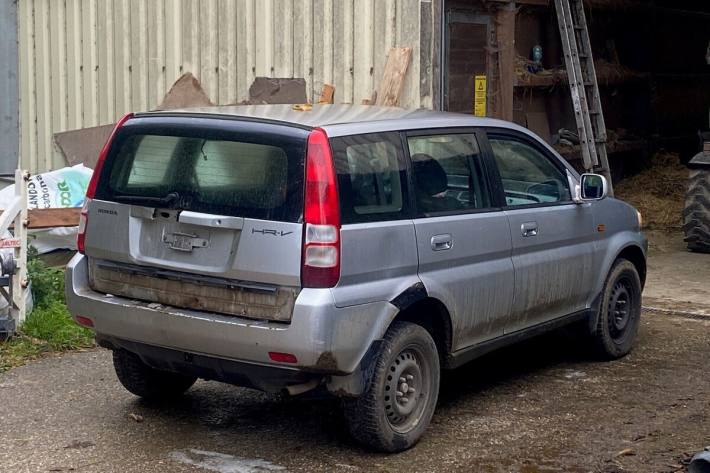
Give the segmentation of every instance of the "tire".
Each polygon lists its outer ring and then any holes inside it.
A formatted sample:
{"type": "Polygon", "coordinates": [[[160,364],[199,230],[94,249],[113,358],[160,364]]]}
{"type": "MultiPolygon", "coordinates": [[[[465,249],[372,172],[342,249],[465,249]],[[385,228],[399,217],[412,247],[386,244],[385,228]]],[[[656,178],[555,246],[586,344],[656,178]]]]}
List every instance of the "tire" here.
{"type": "Polygon", "coordinates": [[[623,259],[618,259],[614,264],[607,277],[602,294],[596,326],[592,334],[593,348],[600,357],[608,360],[621,358],[631,351],[637,334],[640,321],[641,309],[641,282],[637,269],[630,261],[623,259]]]}
{"type": "Polygon", "coordinates": [[[197,378],[154,369],[147,365],[135,354],[125,350],[113,350],[113,361],[116,374],[122,385],[130,392],[144,399],[157,400],[173,398],[182,394],[194,384],[197,378]]]}
{"type": "Polygon", "coordinates": [[[702,169],[691,171],[683,214],[683,229],[688,249],[695,252],[710,253],[710,170],[702,169]]]}
{"type": "Polygon", "coordinates": [[[351,435],[359,442],[373,449],[385,452],[398,452],[408,449],[417,443],[427,428],[434,413],[439,391],[440,371],[438,350],[429,332],[419,325],[407,322],[395,322],[386,333],[380,352],[375,361],[374,372],[369,385],[366,390],[359,398],[344,400],[344,410],[346,422],[351,435]]]}

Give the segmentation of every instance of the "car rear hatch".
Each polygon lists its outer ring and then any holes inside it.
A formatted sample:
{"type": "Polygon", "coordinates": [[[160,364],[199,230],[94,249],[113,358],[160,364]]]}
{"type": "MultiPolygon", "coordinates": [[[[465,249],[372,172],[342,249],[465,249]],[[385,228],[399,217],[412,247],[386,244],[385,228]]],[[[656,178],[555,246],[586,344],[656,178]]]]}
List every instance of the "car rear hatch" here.
{"type": "Polygon", "coordinates": [[[303,235],[304,162],[309,129],[269,122],[212,116],[176,114],[144,114],[134,116],[116,129],[97,166],[98,183],[84,211],[86,225],[80,246],[88,257],[91,288],[100,292],[172,306],[265,320],[288,321],[301,286],[301,250],[303,235]]]}

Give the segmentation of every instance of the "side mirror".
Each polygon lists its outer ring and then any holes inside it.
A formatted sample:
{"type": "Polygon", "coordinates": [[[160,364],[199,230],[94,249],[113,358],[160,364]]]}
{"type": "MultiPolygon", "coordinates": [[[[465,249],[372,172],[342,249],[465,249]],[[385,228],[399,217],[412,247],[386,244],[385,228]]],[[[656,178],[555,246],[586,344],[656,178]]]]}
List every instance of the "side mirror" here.
{"type": "Polygon", "coordinates": [[[595,201],[604,199],[608,194],[608,182],[604,176],[597,174],[586,173],[581,176],[580,185],[580,197],[582,201],[595,201]]]}

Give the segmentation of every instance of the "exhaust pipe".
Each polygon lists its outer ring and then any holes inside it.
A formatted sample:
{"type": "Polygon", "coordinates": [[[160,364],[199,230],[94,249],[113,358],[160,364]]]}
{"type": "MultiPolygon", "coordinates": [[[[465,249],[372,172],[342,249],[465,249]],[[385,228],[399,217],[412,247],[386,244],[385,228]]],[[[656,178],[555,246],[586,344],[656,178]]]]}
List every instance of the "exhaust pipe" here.
{"type": "Polygon", "coordinates": [[[302,384],[290,385],[286,387],[286,391],[292,396],[300,395],[313,389],[317,387],[320,382],[320,379],[314,379],[302,384]]]}

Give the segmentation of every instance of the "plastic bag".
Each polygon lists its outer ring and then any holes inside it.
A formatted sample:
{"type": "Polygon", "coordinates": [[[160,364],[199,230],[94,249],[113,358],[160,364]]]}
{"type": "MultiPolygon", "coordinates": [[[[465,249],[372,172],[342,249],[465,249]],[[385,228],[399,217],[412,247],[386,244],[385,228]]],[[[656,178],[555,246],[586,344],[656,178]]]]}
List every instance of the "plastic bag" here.
{"type": "MultiPolygon", "coordinates": [[[[64,208],[79,207],[83,205],[87,189],[93,170],[81,164],[71,167],[67,167],[50,172],[33,175],[27,183],[28,191],[28,208],[33,209],[64,208]]],[[[29,231],[30,244],[36,248],[40,254],[45,253],[58,249],[76,249],[76,237],[79,227],[61,227],[57,228],[29,231]]],[[[6,208],[16,194],[14,184],[0,190],[0,208],[6,208]]]]}

